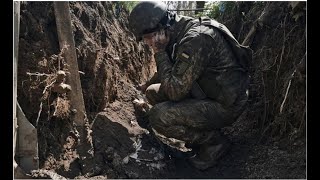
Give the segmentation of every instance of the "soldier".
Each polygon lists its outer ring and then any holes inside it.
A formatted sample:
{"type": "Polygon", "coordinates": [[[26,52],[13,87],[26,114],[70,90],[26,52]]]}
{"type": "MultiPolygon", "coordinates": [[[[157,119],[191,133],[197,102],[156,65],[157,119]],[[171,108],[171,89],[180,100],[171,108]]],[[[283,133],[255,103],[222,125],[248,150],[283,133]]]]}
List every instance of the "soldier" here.
{"type": "Polygon", "coordinates": [[[129,16],[129,27],[138,40],[142,40],[152,48],[157,66],[157,72],[153,78],[141,86],[148,100],[153,107],[145,114],[152,128],[157,132],[169,138],[174,138],[186,142],[186,147],[191,148],[197,154],[189,159],[192,165],[199,169],[204,170],[214,165],[221,156],[226,153],[230,145],[226,137],[221,133],[221,128],[232,124],[244,110],[248,97],[248,62],[252,56],[251,49],[241,46],[226,27],[214,20],[203,18],[196,19],[184,16],[179,16],[167,10],[167,6],[160,1],[152,2],[143,1],[136,5],[129,16]]]}

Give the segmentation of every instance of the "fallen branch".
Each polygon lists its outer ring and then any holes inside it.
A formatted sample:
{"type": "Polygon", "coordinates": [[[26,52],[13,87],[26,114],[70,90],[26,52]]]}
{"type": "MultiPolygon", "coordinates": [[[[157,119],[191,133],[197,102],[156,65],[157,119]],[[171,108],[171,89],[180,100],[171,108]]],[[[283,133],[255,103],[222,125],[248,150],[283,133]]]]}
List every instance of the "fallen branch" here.
{"type": "Polygon", "coordinates": [[[297,71],[297,69],[300,70],[298,69],[303,68],[304,63],[303,63],[305,59],[306,53],[305,53],[303,57],[299,63],[297,64],[295,69],[291,75],[290,78],[286,91],[286,93],[283,101],[280,107],[280,115],[282,112],[283,108],[285,101],[286,101],[290,86],[291,86],[291,82],[294,76],[297,71]]]}
{"type": "Polygon", "coordinates": [[[264,105],[264,110],[261,124],[260,129],[261,132],[265,123],[267,112],[267,107],[266,92],[264,80],[263,75],[262,73],[262,79],[263,91],[264,95],[263,93],[264,105]]]}
{"type": "Polygon", "coordinates": [[[33,73],[27,72],[26,74],[30,76],[33,76],[31,75],[36,76],[48,76],[46,77],[52,76],[52,74],[38,73],[40,72],[33,73]]]}
{"type": "Polygon", "coordinates": [[[154,160],[141,158],[129,156],[129,157],[134,159],[138,161],[152,162],[154,162],[154,160]]]}
{"type": "Polygon", "coordinates": [[[296,71],[296,68],[293,73],[292,73],[287,87],[285,96],[283,101],[280,107],[280,115],[282,112],[283,108],[285,101],[286,101],[290,86],[291,86],[291,82],[293,78],[296,71]]]}
{"type": "MultiPolygon", "coordinates": [[[[38,127],[38,124],[40,116],[42,111],[43,104],[41,101],[40,105],[40,109],[38,113],[38,115],[36,121],[36,127],[38,127]]],[[[45,87],[42,93],[44,94],[42,95],[44,95],[48,88],[52,86],[55,81],[53,81],[53,82],[45,87]]],[[[49,97],[48,100],[49,102],[49,97]]],[[[48,115],[49,117],[49,114],[48,115]]]]}
{"type": "Polygon", "coordinates": [[[40,116],[42,111],[43,104],[41,101],[40,105],[40,109],[38,113],[38,115],[36,121],[36,127],[38,127],[38,124],[40,116]]]}
{"type": "Polygon", "coordinates": [[[259,29],[265,25],[266,19],[270,14],[271,13],[270,2],[265,6],[265,7],[260,16],[257,20],[253,22],[253,26],[251,28],[249,32],[241,44],[245,46],[250,46],[253,40],[258,29],[259,29]]]}
{"type": "MultiPolygon", "coordinates": [[[[274,86],[276,90],[277,88],[277,83],[279,71],[282,63],[284,52],[285,48],[286,36],[287,38],[285,29],[284,27],[283,34],[283,43],[280,56],[279,64],[276,72],[276,76],[274,82],[275,82],[274,86]]],[[[285,27],[287,15],[286,15],[284,19],[284,24],[283,26],[285,27]]]]}

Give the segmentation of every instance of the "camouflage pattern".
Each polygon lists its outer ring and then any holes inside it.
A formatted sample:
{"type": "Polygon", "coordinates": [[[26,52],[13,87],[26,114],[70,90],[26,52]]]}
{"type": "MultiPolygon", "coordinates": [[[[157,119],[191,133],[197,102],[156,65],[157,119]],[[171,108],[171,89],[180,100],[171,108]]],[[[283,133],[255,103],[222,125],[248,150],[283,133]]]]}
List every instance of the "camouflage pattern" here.
{"type": "Polygon", "coordinates": [[[159,80],[158,72],[155,72],[151,78],[146,82],[146,85],[149,86],[152,84],[160,83],[160,78],[159,80]]]}
{"type": "Polygon", "coordinates": [[[213,143],[221,141],[221,136],[219,133],[219,129],[232,124],[236,118],[243,111],[246,100],[246,96],[242,98],[244,99],[230,108],[225,108],[222,104],[208,98],[201,100],[189,97],[179,102],[169,101],[160,83],[156,84],[153,84],[148,87],[146,91],[146,95],[150,103],[154,105],[147,114],[147,118],[148,118],[152,127],[158,132],[170,138],[174,138],[185,141],[190,147],[194,144],[200,145],[206,143],[213,143]],[[210,136],[210,134],[214,134],[214,136],[210,136]]]}
{"type": "Polygon", "coordinates": [[[164,90],[160,90],[161,83],[156,83],[158,84],[153,84],[149,86],[148,87],[146,90],[146,96],[148,100],[151,105],[154,105],[160,102],[168,101],[167,97],[166,96],[163,91],[164,90]]]}
{"type": "Polygon", "coordinates": [[[191,19],[187,17],[181,17],[177,23],[173,26],[174,31],[171,35],[169,44],[166,50],[155,54],[155,59],[157,64],[158,76],[162,83],[155,86],[151,85],[146,92],[147,97],[155,106],[147,113],[152,127],[165,136],[183,140],[189,143],[199,143],[200,139],[207,139],[207,137],[199,135],[208,132],[213,132],[221,128],[232,124],[244,109],[247,99],[246,93],[248,80],[248,75],[239,64],[230,46],[219,30],[202,25],[194,24],[190,25],[191,19]]]}

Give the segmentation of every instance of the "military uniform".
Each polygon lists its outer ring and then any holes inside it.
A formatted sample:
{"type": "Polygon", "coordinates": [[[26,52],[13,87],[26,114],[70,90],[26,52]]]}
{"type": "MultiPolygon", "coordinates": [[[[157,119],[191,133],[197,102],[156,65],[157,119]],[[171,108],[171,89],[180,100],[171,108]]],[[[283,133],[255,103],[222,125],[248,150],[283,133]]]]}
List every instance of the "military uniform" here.
{"type": "Polygon", "coordinates": [[[203,24],[198,20],[188,17],[180,16],[172,27],[173,32],[170,36],[170,41],[165,51],[154,54],[157,66],[157,78],[153,78],[153,84],[148,87],[146,91],[146,95],[150,103],[154,105],[147,115],[151,125],[156,131],[170,138],[170,137],[185,141],[190,147],[207,143],[219,143],[221,135],[219,135],[219,129],[232,124],[243,111],[248,97],[247,91],[248,79],[248,75],[246,67],[240,61],[238,56],[230,42],[226,37],[226,34],[217,28],[203,24]]]}

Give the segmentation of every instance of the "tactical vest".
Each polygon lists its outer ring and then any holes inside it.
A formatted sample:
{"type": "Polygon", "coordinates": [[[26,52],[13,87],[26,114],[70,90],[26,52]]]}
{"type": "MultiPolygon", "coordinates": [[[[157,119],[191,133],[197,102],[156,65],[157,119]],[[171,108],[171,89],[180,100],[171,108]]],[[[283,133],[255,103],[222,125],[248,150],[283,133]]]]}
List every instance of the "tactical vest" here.
{"type": "MultiPolygon", "coordinates": [[[[241,68],[238,69],[247,76],[249,76],[248,73],[249,67],[249,63],[252,59],[252,51],[249,47],[241,45],[234,37],[231,33],[226,26],[214,20],[207,18],[201,18],[195,19],[190,21],[185,28],[185,33],[195,24],[208,26],[214,28],[218,29],[222,33],[224,37],[228,42],[241,68]]],[[[243,88],[240,88],[237,94],[229,94],[221,95],[219,85],[217,82],[210,80],[210,71],[209,75],[199,79],[193,86],[191,92],[194,97],[198,99],[203,99],[207,97],[214,99],[223,101],[227,105],[232,104],[236,96],[239,94],[244,94],[246,90],[247,85],[249,82],[249,78],[239,79],[240,83],[243,88]]]]}

